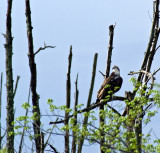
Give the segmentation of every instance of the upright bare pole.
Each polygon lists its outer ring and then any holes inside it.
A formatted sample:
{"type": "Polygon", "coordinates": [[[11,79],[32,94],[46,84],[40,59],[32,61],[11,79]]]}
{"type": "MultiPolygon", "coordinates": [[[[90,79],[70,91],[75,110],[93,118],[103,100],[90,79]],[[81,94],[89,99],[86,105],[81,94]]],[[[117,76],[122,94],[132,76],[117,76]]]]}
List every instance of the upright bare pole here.
{"type": "MultiPolygon", "coordinates": [[[[114,31],[114,27],[115,26],[111,25],[109,27],[109,37],[108,48],[107,63],[106,68],[106,72],[105,76],[106,78],[108,77],[110,73],[111,59],[113,47],[113,41],[114,31]]],[[[105,140],[103,130],[101,130],[101,134],[100,145],[100,149],[101,153],[105,153],[105,151],[103,149],[103,144],[105,140]]],[[[105,119],[100,113],[99,116],[100,127],[104,127],[103,126],[105,122],[105,119]]],[[[101,105],[99,108],[100,112],[104,110],[104,105],[101,105]]]]}
{"type": "MultiPolygon", "coordinates": [[[[75,83],[75,99],[74,108],[74,112],[77,112],[78,98],[79,93],[78,86],[78,73],[77,76],[75,83]]],[[[76,145],[77,147],[76,142],[77,142],[76,138],[77,140],[76,133],[75,131],[71,132],[73,133],[72,146],[72,150],[71,151],[72,153],[76,153],[76,145]]],[[[72,125],[76,126],[77,124],[77,113],[74,117],[74,124],[72,125]]]]}
{"type": "Polygon", "coordinates": [[[13,80],[12,63],[12,57],[13,53],[12,48],[12,39],[13,41],[12,34],[12,30],[11,32],[12,24],[11,12],[12,10],[12,0],[8,0],[7,16],[6,23],[6,34],[4,35],[6,39],[5,47],[6,51],[6,79],[7,97],[7,120],[6,118],[7,122],[7,145],[6,143],[7,152],[13,152],[14,148],[14,126],[12,122],[14,121],[14,104],[13,87],[13,80]]]}
{"type": "MultiPolygon", "coordinates": [[[[72,55],[72,46],[70,46],[70,51],[68,59],[68,70],[67,74],[66,87],[66,107],[67,109],[70,108],[70,101],[71,97],[70,99],[71,91],[71,83],[70,79],[71,81],[70,77],[71,69],[72,55]]],[[[65,142],[65,153],[69,153],[69,129],[67,128],[69,119],[68,118],[69,114],[66,110],[65,115],[65,123],[64,123],[66,127],[65,142]]]]}
{"type": "Polygon", "coordinates": [[[40,153],[41,149],[41,148],[40,125],[41,124],[40,119],[40,114],[39,101],[39,97],[36,90],[37,86],[37,71],[36,67],[34,51],[33,42],[32,29],[33,29],[31,21],[31,15],[30,4],[30,0],[25,0],[26,12],[25,11],[26,17],[27,30],[28,44],[28,49],[29,65],[31,74],[31,78],[30,85],[32,96],[33,113],[34,117],[33,121],[34,137],[36,148],[36,152],[39,153],[40,153]]]}
{"type": "MultiPolygon", "coordinates": [[[[96,73],[96,69],[97,63],[98,53],[95,53],[94,58],[92,71],[92,75],[90,87],[89,92],[87,103],[87,104],[86,108],[90,107],[91,103],[92,96],[94,85],[95,77],[96,73]]],[[[79,141],[78,148],[78,153],[81,153],[82,152],[82,148],[84,141],[85,136],[82,134],[79,141]]],[[[83,126],[81,127],[86,128],[87,126],[88,120],[88,116],[86,116],[84,117],[83,126]]]]}

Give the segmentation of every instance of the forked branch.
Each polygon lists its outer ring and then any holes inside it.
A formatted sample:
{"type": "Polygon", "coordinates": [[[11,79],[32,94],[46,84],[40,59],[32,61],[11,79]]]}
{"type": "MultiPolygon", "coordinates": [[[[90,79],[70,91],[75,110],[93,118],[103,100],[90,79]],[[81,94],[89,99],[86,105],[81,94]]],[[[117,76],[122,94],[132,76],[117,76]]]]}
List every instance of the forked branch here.
{"type": "Polygon", "coordinates": [[[41,50],[44,50],[48,48],[55,48],[57,46],[47,46],[44,42],[44,47],[40,47],[34,54],[34,55],[38,54],[41,50]]]}

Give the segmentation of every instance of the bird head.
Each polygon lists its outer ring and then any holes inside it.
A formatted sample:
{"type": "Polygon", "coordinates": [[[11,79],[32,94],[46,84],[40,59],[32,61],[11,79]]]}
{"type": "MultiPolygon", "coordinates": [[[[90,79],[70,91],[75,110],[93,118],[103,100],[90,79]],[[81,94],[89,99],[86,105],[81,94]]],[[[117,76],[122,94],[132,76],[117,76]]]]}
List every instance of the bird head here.
{"type": "Polygon", "coordinates": [[[116,73],[114,74],[120,76],[120,70],[118,66],[113,66],[113,68],[112,68],[114,73],[116,73]]]}

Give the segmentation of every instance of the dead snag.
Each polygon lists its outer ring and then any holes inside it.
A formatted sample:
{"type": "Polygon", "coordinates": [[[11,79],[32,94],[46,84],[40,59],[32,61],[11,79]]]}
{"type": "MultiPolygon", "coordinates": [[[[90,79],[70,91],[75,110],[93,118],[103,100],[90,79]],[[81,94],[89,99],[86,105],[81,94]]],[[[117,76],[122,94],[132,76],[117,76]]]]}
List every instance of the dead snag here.
{"type": "Polygon", "coordinates": [[[33,120],[34,137],[36,146],[36,152],[39,153],[40,153],[41,140],[40,133],[40,123],[41,125],[40,118],[40,114],[39,101],[39,97],[36,90],[37,84],[37,72],[35,60],[33,45],[33,41],[32,30],[33,29],[31,21],[31,17],[30,2],[29,0],[25,0],[26,10],[25,14],[26,14],[27,33],[28,41],[28,50],[29,64],[31,75],[31,79],[30,84],[32,96],[33,112],[34,119],[33,120]]]}
{"type": "MultiPolygon", "coordinates": [[[[93,90],[95,78],[96,72],[97,61],[98,55],[99,54],[95,53],[94,58],[92,71],[92,75],[90,87],[89,92],[87,104],[87,107],[85,108],[89,108],[91,103],[91,101],[93,90]]],[[[78,149],[78,153],[81,153],[82,152],[82,148],[84,141],[84,137],[82,134],[79,141],[78,149]]],[[[88,116],[86,116],[84,117],[83,126],[81,127],[86,128],[88,120],[88,116]]]]}
{"type": "Polygon", "coordinates": [[[6,34],[4,35],[6,40],[5,46],[6,52],[6,79],[7,97],[7,120],[7,145],[6,143],[7,152],[12,152],[14,149],[14,125],[12,123],[14,120],[14,101],[13,84],[13,80],[12,63],[12,57],[13,53],[12,48],[12,39],[13,41],[12,34],[12,30],[11,32],[12,24],[11,12],[12,8],[12,0],[8,0],[7,16],[6,23],[6,34]]]}
{"type": "MultiPolygon", "coordinates": [[[[113,43],[114,29],[115,26],[111,25],[109,27],[109,36],[108,49],[107,64],[106,68],[106,72],[105,76],[106,78],[108,77],[110,73],[111,59],[113,48],[113,43]]],[[[104,137],[104,133],[102,131],[101,133],[100,148],[101,153],[104,153],[103,149],[101,148],[103,148],[103,144],[105,141],[104,137]]],[[[105,119],[100,113],[99,116],[100,127],[103,127],[105,120],[105,119]]],[[[100,106],[99,108],[100,112],[102,110],[104,110],[104,105],[100,106]]]]}
{"type": "MultiPolygon", "coordinates": [[[[70,102],[71,86],[70,76],[71,70],[72,54],[72,46],[70,46],[70,51],[68,59],[68,70],[67,74],[66,87],[66,109],[69,109],[70,107],[70,102]]],[[[65,153],[69,153],[69,130],[67,126],[68,126],[68,122],[69,120],[68,118],[69,114],[67,110],[65,112],[65,121],[64,123],[66,127],[65,142],[65,153]]]]}

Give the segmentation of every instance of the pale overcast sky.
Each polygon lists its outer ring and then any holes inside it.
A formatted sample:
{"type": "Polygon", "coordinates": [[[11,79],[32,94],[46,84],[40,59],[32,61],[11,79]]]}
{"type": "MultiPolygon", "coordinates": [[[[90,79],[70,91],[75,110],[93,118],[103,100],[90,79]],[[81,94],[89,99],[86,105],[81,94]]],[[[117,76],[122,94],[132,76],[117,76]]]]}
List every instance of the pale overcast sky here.
{"type": "MultiPolygon", "coordinates": [[[[132,89],[131,83],[129,83],[130,76],[126,75],[131,71],[136,71],[140,69],[144,54],[147,47],[151,27],[151,23],[153,3],[151,0],[120,0],[116,1],[110,0],[31,0],[31,5],[33,32],[34,49],[35,51],[44,44],[56,46],[56,49],[48,49],[37,54],[36,57],[38,80],[37,87],[40,98],[41,114],[45,114],[48,109],[46,102],[47,98],[52,98],[57,105],[65,105],[66,83],[66,75],[67,69],[69,48],[71,44],[73,47],[73,55],[71,75],[72,91],[72,106],[74,101],[74,83],[78,72],[79,78],[78,86],[80,94],[79,95],[79,103],[83,103],[86,104],[89,90],[94,55],[97,51],[98,55],[97,70],[92,101],[95,102],[97,92],[103,80],[101,75],[98,70],[105,72],[107,52],[108,42],[108,27],[112,24],[116,24],[114,36],[114,46],[112,58],[112,65],[118,65],[121,71],[121,75],[124,81],[121,90],[116,95],[124,96],[124,92],[132,89]]],[[[27,52],[28,52],[25,15],[25,0],[13,1],[12,16],[13,50],[13,68],[14,80],[18,74],[21,76],[15,99],[16,116],[25,115],[21,108],[22,103],[27,101],[28,92],[30,77],[27,52]]],[[[6,0],[2,0],[0,6],[0,33],[5,33],[6,15],[6,9],[7,7],[6,0]]],[[[4,72],[4,85],[5,83],[5,50],[3,44],[6,42],[2,34],[0,37],[0,72],[4,72]]],[[[156,122],[156,117],[150,126],[143,129],[147,133],[151,128],[155,129],[156,135],[160,138],[160,133],[157,127],[160,127],[160,121],[156,122]]],[[[3,120],[5,124],[1,126],[5,128],[6,104],[5,86],[3,86],[2,122],[3,120]]],[[[160,67],[160,53],[158,52],[153,63],[152,72],[160,67]]],[[[99,146],[88,146],[83,148],[84,152],[88,151],[93,153],[97,153],[97,147],[99,150],[99,146]]],[[[61,146],[54,137],[52,139],[54,142],[56,148],[61,152],[63,152],[63,138],[58,141],[62,141],[61,146]]],[[[48,124],[50,120],[45,119],[44,124],[48,124]]],[[[156,76],[160,75],[158,72],[156,76]]]]}

